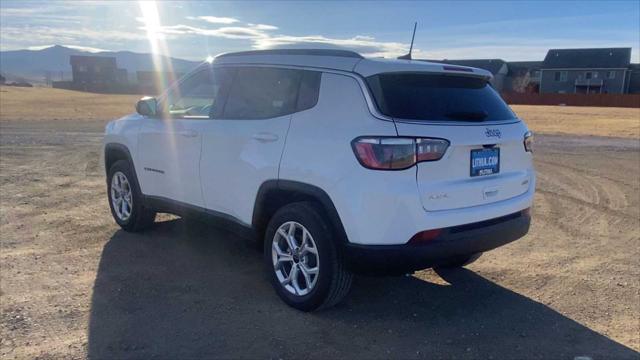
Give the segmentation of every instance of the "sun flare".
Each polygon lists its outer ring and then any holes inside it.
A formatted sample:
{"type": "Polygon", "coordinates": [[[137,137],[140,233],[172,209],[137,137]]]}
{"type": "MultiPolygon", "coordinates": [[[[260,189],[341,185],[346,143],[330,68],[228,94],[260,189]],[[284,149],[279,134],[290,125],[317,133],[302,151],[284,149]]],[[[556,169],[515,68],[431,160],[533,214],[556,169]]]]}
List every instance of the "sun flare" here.
{"type": "Polygon", "coordinates": [[[171,55],[165,40],[165,36],[162,32],[162,27],[157,2],[145,0],[138,2],[141,13],[141,19],[144,24],[144,28],[147,34],[147,38],[152,54],[154,69],[156,72],[155,81],[158,89],[164,89],[175,80],[172,64],[169,58],[171,55]]]}

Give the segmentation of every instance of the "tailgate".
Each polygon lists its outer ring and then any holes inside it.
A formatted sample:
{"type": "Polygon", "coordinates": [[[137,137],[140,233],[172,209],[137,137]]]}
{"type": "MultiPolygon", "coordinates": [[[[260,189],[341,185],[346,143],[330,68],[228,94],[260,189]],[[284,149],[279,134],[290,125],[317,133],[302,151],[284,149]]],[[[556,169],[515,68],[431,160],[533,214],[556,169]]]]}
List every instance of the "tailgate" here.
{"type": "Polygon", "coordinates": [[[425,123],[396,123],[399,136],[431,137],[447,139],[451,144],[441,160],[430,162],[422,162],[417,165],[417,184],[424,209],[428,211],[448,210],[483,205],[512,198],[526,192],[531,184],[532,168],[531,154],[524,150],[523,140],[526,127],[521,121],[497,125],[459,124],[438,125],[425,123]],[[472,165],[472,151],[476,162],[472,165]]]}

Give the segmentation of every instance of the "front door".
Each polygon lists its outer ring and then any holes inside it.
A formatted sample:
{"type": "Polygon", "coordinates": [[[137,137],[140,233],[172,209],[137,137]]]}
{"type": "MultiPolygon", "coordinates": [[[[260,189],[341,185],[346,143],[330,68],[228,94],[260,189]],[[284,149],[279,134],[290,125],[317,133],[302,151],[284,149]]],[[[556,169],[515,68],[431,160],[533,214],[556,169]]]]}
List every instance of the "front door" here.
{"type": "Polygon", "coordinates": [[[204,207],[199,169],[202,144],[202,129],[206,127],[216,106],[216,98],[220,87],[214,79],[211,68],[207,67],[193,74],[172,87],[163,98],[159,99],[159,116],[155,118],[145,118],[140,130],[138,140],[140,159],[138,174],[145,195],[156,196],[195,206],[204,207]]]}

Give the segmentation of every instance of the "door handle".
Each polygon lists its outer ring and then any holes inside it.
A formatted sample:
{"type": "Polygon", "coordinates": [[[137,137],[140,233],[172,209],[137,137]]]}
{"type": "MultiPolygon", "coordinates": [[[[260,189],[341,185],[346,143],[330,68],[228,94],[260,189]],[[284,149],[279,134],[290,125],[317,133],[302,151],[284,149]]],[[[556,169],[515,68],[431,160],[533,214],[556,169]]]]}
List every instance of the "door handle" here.
{"type": "Polygon", "coordinates": [[[264,132],[259,132],[261,133],[253,134],[252,138],[260,142],[266,143],[267,142],[272,142],[277,141],[279,137],[276,134],[264,132]]]}
{"type": "Polygon", "coordinates": [[[185,130],[178,132],[181,136],[186,137],[193,138],[191,137],[195,137],[199,134],[196,131],[192,130],[185,130]]]}

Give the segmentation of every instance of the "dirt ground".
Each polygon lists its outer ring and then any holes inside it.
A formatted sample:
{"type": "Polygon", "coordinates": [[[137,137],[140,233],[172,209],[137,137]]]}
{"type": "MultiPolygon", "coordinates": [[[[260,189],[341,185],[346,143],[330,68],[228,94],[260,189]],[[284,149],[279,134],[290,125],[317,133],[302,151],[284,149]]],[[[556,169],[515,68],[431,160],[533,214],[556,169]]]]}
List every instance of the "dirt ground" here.
{"type": "Polygon", "coordinates": [[[525,238],[484,255],[467,269],[443,272],[423,271],[409,277],[370,278],[358,277],[346,302],[334,308],[309,315],[290,309],[279,300],[267,282],[257,253],[238,237],[205,224],[185,226],[184,221],[165,215],[153,230],[137,235],[120,231],[111,218],[106,200],[104,175],[100,159],[100,143],[106,120],[129,112],[136,97],[95,95],[45,90],[0,88],[0,358],[25,358],[331,358],[517,358],[572,359],[576,357],[640,359],[640,138],[637,134],[640,109],[541,107],[514,107],[537,133],[535,157],[539,178],[531,232],[525,238]]]}

